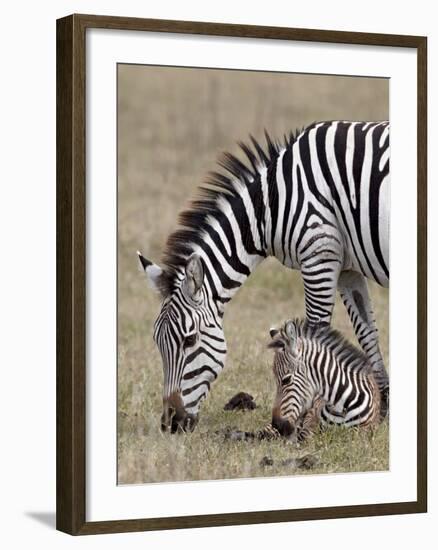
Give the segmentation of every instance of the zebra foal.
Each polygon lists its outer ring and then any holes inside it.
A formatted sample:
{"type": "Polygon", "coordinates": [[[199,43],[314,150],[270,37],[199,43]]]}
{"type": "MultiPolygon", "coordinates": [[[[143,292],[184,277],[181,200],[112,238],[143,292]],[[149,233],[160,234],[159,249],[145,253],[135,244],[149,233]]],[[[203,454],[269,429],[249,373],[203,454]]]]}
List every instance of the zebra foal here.
{"type": "Polygon", "coordinates": [[[259,439],[274,439],[282,436],[294,441],[302,441],[313,434],[320,425],[333,425],[371,427],[376,426],[382,418],[380,391],[371,368],[370,362],[364,354],[348,342],[336,331],[328,326],[320,327],[313,327],[304,321],[295,319],[286,322],[280,330],[271,329],[271,341],[268,346],[275,351],[273,365],[273,371],[277,388],[272,414],[272,423],[256,433],[246,432],[233,432],[229,438],[236,440],[259,439]]]}

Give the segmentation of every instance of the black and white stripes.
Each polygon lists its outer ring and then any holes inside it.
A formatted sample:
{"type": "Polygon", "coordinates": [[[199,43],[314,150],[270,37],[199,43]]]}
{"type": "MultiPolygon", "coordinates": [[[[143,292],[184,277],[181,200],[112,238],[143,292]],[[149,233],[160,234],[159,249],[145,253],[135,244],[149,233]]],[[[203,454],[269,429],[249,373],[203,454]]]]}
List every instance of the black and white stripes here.
{"type": "MultiPolygon", "coordinates": [[[[309,423],[308,414],[319,416],[317,423],[351,426],[371,426],[377,424],[381,417],[381,399],[378,387],[366,356],[348,342],[336,331],[329,327],[313,327],[304,321],[292,320],[285,323],[281,330],[275,333],[271,332],[272,340],[269,346],[275,350],[273,370],[277,385],[276,401],[273,408],[272,424],[281,433],[287,423],[294,427],[304,424],[309,423]],[[319,403],[315,409],[315,401],[319,403]]],[[[309,434],[301,433],[302,440],[309,434]]]]}
{"type": "Polygon", "coordinates": [[[270,333],[272,339],[268,347],[274,350],[273,372],[276,383],[276,393],[272,411],[272,419],[270,424],[255,432],[230,431],[226,437],[233,440],[257,440],[285,438],[294,442],[301,442],[310,436],[322,425],[374,427],[381,419],[381,395],[366,356],[347,341],[336,331],[328,326],[315,327],[302,320],[295,319],[286,322],[279,330],[271,329],[270,333]]]}
{"type": "Polygon", "coordinates": [[[389,385],[379,348],[377,331],[365,281],[365,276],[384,286],[389,284],[389,124],[385,122],[335,122],[314,123],[295,137],[291,136],[281,145],[273,142],[267,135],[267,153],[253,139],[251,147],[241,144],[247,163],[229,154],[224,155],[220,163],[225,172],[211,174],[198,199],[180,217],[181,228],[169,236],[161,268],[140,257],[151,284],[163,295],[162,309],[155,325],[155,339],[162,355],[164,370],[164,423],[173,429],[194,425],[199,406],[225,363],[226,348],[222,325],[225,306],[256,267],[268,256],[273,255],[288,267],[301,270],[305,291],[306,318],[313,325],[330,323],[336,292],[340,292],[361,345],[371,364],[380,388],[384,391],[389,385]]]}

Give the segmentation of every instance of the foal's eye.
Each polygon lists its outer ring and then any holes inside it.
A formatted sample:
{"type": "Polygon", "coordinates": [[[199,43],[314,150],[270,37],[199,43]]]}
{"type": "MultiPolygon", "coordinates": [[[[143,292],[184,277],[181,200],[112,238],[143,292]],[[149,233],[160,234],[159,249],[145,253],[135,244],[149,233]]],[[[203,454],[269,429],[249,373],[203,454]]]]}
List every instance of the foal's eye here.
{"type": "Polygon", "coordinates": [[[290,384],[291,382],[292,376],[290,373],[282,378],[282,385],[290,384]]]}
{"type": "Polygon", "coordinates": [[[191,347],[195,345],[196,341],[196,335],[194,332],[193,334],[186,336],[184,340],[184,347],[191,347]]]}

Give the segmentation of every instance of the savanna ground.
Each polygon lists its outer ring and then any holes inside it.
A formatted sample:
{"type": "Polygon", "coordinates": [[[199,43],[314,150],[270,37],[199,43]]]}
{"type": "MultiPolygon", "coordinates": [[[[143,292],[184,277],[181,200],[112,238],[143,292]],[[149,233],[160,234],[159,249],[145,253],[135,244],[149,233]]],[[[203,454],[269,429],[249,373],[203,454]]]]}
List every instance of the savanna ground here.
{"type": "MultiPolygon", "coordinates": [[[[388,81],[380,79],[279,74],[119,65],[118,84],[118,479],[120,484],[283,475],[296,474],[295,470],[280,465],[281,460],[310,453],[318,457],[318,464],[310,473],[386,470],[389,466],[389,431],[387,420],[373,433],[333,428],[316,436],[298,448],[280,441],[251,443],[226,441],[214,432],[231,426],[253,431],[269,422],[274,393],[274,382],[271,372],[272,355],[266,348],[269,327],[304,313],[303,288],[299,273],[288,270],[274,259],[267,259],[250,278],[226,310],[224,326],[228,345],[227,364],[200,410],[200,420],[195,433],[172,435],[159,431],[162,400],[162,369],[160,357],[152,339],[152,325],[160,307],[160,300],[148,287],[136,255],[137,248],[148,258],[158,263],[168,234],[176,227],[178,214],[210,170],[215,169],[218,155],[223,151],[240,154],[236,142],[251,134],[262,141],[264,127],[275,138],[317,120],[339,119],[378,120],[388,118],[388,81]],[[238,390],[253,394],[258,406],[254,411],[225,412],[222,407],[238,390]],[[266,454],[274,460],[274,465],[263,468],[258,463],[266,454]]],[[[388,366],[388,291],[369,282],[385,362],[388,366]]],[[[332,324],[352,341],[356,342],[349,320],[338,298],[332,324]]]]}

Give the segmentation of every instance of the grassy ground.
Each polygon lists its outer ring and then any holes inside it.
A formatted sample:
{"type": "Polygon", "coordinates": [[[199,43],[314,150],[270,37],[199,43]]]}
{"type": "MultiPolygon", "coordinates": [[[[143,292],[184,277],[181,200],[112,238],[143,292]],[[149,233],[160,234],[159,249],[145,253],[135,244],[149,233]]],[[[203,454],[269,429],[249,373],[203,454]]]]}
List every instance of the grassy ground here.
{"type": "MultiPolygon", "coordinates": [[[[175,228],[177,215],[209,170],[214,169],[218,153],[224,150],[238,153],[236,142],[251,133],[260,138],[266,126],[274,137],[316,120],[339,119],[383,119],[388,117],[388,84],[386,80],[300,75],[277,75],[220,71],[120,66],[119,71],[119,123],[118,328],[118,483],[134,483],[280,475],[291,475],[295,470],[280,465],[281,460],[310,452],[317,454],[318,463],[311,473],[387,470],[389,457],[388,426],[386,422],[373,434],[352,430],[332,429],[317,436],[300,448],[280,442],[226,442],[213,432],[232,426],[253,431],[269,421],[274,392],[274,383],[270,369],[272,357],[266,346],[269,328],[292,316],[304,314],[303,289],[299,274],[286,269],[273,259],[267,259],[249,280],[226,310],[225,329],[229,352],[226,367],[202,406],[198,428],[193,434],[176,435],[162,434],[159,428],[161,410],[162,370],[160,358],[152,340],[152,325],[160,306],[158,297],[151,292],[137,263],[135,251],[140,248],[146,257],[158,262],[167,236],[175,228]],[[238,391],[247,391],[254,396],[259,407],[254,411],[224,412],[222,406],[238,391]],[[272,457],[274,465],[263,468],[258,463],[266,455],[272,457]]],[[[382,353],[388,365],[388,291],[370,283],[370,289],[380,332],[382,353]]],[[[354,336],[341,303],[336,304],[333,324],[354,342],[354,336]]]]}

